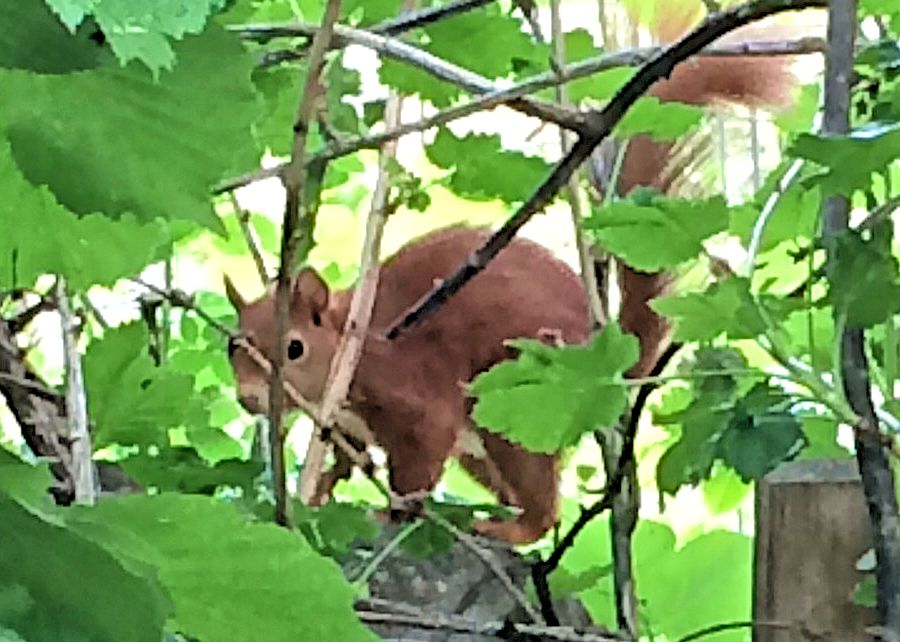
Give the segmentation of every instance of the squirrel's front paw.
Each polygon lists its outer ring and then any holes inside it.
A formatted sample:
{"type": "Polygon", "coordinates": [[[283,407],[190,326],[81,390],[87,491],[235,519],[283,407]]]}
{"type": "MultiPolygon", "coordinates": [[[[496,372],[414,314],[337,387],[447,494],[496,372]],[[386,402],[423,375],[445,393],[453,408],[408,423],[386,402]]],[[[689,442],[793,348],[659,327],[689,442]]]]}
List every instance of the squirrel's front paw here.
{"type": "Polygon", "coordinates": [[[389,513],[390,521],[395,522],[408,521],[414,518],[423,516],[424,512],[424,500],[429,495],[428,491],[418,491],[400,496],[392,492],[389,513]]]}

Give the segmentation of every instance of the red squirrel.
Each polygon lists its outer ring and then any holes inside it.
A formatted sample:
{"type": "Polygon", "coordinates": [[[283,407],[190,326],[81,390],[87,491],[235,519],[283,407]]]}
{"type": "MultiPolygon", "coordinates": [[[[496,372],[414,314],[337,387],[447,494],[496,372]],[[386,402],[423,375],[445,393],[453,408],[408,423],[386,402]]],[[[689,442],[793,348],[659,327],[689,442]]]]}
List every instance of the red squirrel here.
{"type": "MultiPolygon", "coordinates": [[[[452,273],[489,234],[486,230],[456,227],[434,232],[407,245],[383,264],[370,331],[349,395],[350,408],[363,419],[387,454],[391,488],[399,495],[413,495],[434,489],[447,458],[453,456],[503,503],[522,509],[516,520],[478,522],[475,531],[514,544],[530,543],[545,534],[557,521],[558,456],[530,452],[496,434],[474,427],[469,416],[473,401],[465,395],[465,386],[473,377],[515,354],[503,344],[506,339],[525,337],[545,339],[550,335],[569,344],[586,342],[591,331],[585,291],[578,275],[541,245],[516,238],[497,258],[428,320],[393,342],[382,338],[384,330],[433,286],[434,281],[452,273]]],[[[351,290],[331,291],[315,271],[307,267],[294,279],[286,351],[285,377],[306,399],[320,401],[328,370],[348,312],[351,290]]],[[[784,105],[792,79],[784,62],[774,58],[700,58],[677,67],[670,79],[656,84],[651,93],[661,99],[704,105],[723,99],[748,104],[784,105]]],[[[667,325],[647,305],[668,283],[666,274],[647,274],[626,268],[621,271],[622,303],[619,323],[640,338],[641,358],[630,374],[641,377],[651,369],[667,337],[667,325]]],[[[665,174],[673,145],[638,136],[629,143],[617,188],[623,195],[639,184],[666,191],[672,180],[665,174]]],[[[275,347],[274,293],[246,304],[232,287],[226,289],[239,314],[241,334],[271,360],[275,347]]],[[[231,354],[242,404],[254,413],[267,410],[268,379],[239,347],[231,354]]],[[[351,472],[347,458],[336,452],[338,472],[329,477],[322,495],[326,497],[335,481],[351,472]]]]}

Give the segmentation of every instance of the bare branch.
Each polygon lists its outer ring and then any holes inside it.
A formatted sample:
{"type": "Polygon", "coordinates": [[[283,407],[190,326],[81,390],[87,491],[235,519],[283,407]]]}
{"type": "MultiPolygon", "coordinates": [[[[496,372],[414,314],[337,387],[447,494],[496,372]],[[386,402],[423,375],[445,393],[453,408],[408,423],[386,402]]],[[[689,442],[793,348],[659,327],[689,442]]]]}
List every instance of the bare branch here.
{"type": "Polygon", "coordinates": [[[371,30],[372,32],[390,36],[394,36],[441,21],[493,3],[496,0],[459,0],[455,2],[450,2],[443,5],[427,8],[405,14],[393,19],[387,20],[376,25],[371,30]]]}
{"type": "MultiPolygon", "coordinates": [[[[349,391],[362,351],[364,341],[368,332],[378,284],[381,239],[388,212],[390,185],[389,163],[394,159],[397,144],[392,140],[383,146],[379,158],[379,171],[368,217],[360,264],[361,279],[353,293],[342,336],[332,361],[321,404],[321,426],[330,426],[335,412],[344,401],[349,391]]],[[[325,443],[316,429],[311,437],[301,477],[300,490],[301,501],[308,502],[314,493],[324,460],[325,443]]],[[[386,107],[385,122],[389,129],[399,122],[402,101],[399,95],[391,94],[386,107]]]]}
{"type": "MultiPolygon", "coordinates": [[[[854,431],[857,459],[872,525],[876,556],[877,602],[880,636],[885,639],[900,639],[900,519],[893,477],[873,404],[863,327],[846,327],[840,337],[841,375],[847,400],[859,419],[854,431]]],[[[826,60],[823,134],[842,135],[849,131],[850,86],[853,73],[854,43],[857,26],[856,0],[832,0],[829,10],[828,38],[829,50],[826,60]]],[[[831,196],[823,205],[823,234],[825,247],[831,252],[836,237],[848,230],[849,200],[842,196],[831,196]]],[[[833,260],[829,260],[828,271],[830,277],[834,269],[833,260]]]]}
{"type": "Polygon", "coordinates": [[[290,527],[291,517],[286,485],[286,475],[284,451],[285,433],[283,422],[284,396],[284,346],[288,323],[288,312],[292,279],[291,274],[299,241],[301,218],[301,201],[305,200],[306,156],[306,144],[309,128],[314,116],[317,100],[322,91],[319,78],[332,34],[332,30],[339,14],[340,0],[329,0],[325,10],[322,25],[315,35],[309,59],[308,71],[295,122],[291,160],[284,172],[284,180],[286,191],[286,201],[283,225],[280,262],[276,290],[276,332],[274,357],[270,382],[269,411],[273,481],[276,500],[275,515],[277,523],[290,527]]]}
{"type": "MultiPolygon", "coordinates": [[[[387,57],[392,58],[418,68],[433,76],[476,94],[488,93],[496,89],[495,84],[487,78],[451,63],[400,40],[363,30],[341,25],[334,25],[335,41],[363,46],[387,57]]],[[[536,99],[522,98],[509,101],[509,106],[528,115],[580,132],[584,125],[578,112],[564,109],[536,99]]],[[[237,33],[245,37],[263,34],[274,35],[313,36],[318,30],[318,26],[302,23],[291,23],[283,25],[242,26],[233,28],[237,33]]]]}
{"type": "Polygon", "coordinates": [[[71,467],[74,485],[74,498],[77,503],[91,505],[95,503],[98,494],[96,476],[92,459],[91,437],[88,424],[87,403],[82,367],[81,356],[77,345],[78,323],[69,303],[65,279],[60,276],[57,280],[55,298],[60,318],[65,360],[66,380],[66,390],[65,399],[68,433],[67,438],[70,445],[71,467]]]}
{"type": "Polygon", "coordinates": [[[257,271],[263,285],[266,286],[269,280],[268,275],[262,255],[255,238],[249,221],[250,215],[248,211],[241,207],[233,190],[230,194],[230,200],[241,230],[248,248],[254,261],[257,271]]]}
{"type": "MultiPolygon", "coordinates": [[[[331,160],[364,149],[376,148],[388,141],[413,133],[425,131],[481,111],[486,111],[535,92],[592,75],[609,69],[642,64],[663,50],[659,46],[620,52],[587,59],[560,69],[539,74],[506,88],[495,88],[463,104],[446,109],[426,118],[394,127],[373,135],[348,138],[330,145],[312,157],[317,160],[331,160]]],[[[796,40],[731,44],[705,48],[698,55],[715,57],[793,55],[816,53],[824,51],[824,41],[816,37],[796,40]]],[[[223,181],[213,187],[213,194],[219,194],[259,181],[279,176],[285,165],[249,173],[223,181]]]]}
{"type": "Polygon", "coordinates": [[[429,316],[478,273],[509,243],[518,231],[533,215],[546,207],[597,145],[601,143],[624,116],[630,107],[657,81],[668,76],[677,64],[700,51],[716,39],[746,24],[777,13],[826,5],[825,0],[756,0],[710,16],[694,30],[645,64],[619,91],[604,109],[587,113],[588,129],[535,192],[510,220],[505,224],[454,273],[434,288],[385,333],[388,339],[395,339],[404,331],[416,325],[429,316]]]}

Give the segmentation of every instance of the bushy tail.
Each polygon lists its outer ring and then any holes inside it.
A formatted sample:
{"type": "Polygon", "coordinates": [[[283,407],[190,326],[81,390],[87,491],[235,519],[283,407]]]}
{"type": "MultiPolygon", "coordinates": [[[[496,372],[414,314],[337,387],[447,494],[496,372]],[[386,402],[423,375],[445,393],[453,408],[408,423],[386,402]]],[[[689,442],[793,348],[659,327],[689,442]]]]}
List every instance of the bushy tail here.
{"type": "MultiPolygon", "coordinates": [[[[796,80],[791,71],[792,59],[785,57],[746,56],[742,57],[696,57],[677,66],[669,78],[654,85],[649,93],[663,101],[674,101],[700,106],[722,103],[765,108],[780,108],[789,105],[796,80]]],[[[649,302],[667,291],[672,281],[672,275],[665,272],[645,274],[620,263],[618,271],[621,299],[620,323],[625,330],[639,337],[641,349],[640,360],[630,374],[635,377],[647,376],[669,344],[669,324],[649,307],[649,302]]],[[[638,136],[629,141],[616,186],[618,195],[626,195],[638,186],[649,187],[668,194],[690,164],[690,159],[679,158],[675,142],[655,142],[647,136],[638,136]]],[[[674,16],[666,13],[665,3],[670,0],[660,0],[658,4],[661,8],[652,18],[649,25],[663,41],[678,38],[697,20],[698,15],[673,2],[674,16]]],[[[771,31],[758,35],[757,39],[772,40],[771,31]]],[[[744,30],[741,40],[750,40],[744,30]]]]}

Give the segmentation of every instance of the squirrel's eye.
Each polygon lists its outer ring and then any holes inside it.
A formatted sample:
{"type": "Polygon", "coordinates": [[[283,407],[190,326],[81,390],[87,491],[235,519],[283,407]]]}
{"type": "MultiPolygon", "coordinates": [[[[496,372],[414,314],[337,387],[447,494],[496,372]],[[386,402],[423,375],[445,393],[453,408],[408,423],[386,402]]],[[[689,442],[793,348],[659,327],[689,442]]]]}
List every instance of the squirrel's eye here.
{"type": "Polygon", "coordinates": [[[289,359],[294,360],[298,359],[303,355],[304,351],[304,346],[302,342],[298,340],[294,339],[289,342],[288,347],[287,354],[289,359]]]}
{"type": "Polygon", "coordinates": [[[312,321],[315,326],[321,326],[322,324],[322,320],[320,314],[317,312],[313,312],[312,317],[312,321]]]}
{"type": "Polygon", "coordinates": [[[237,349],[238,345],[237,339],[234,337],[229,337],[227,345],[227,352],[229,357],[233,357],[234,354],[237,349]]]}

